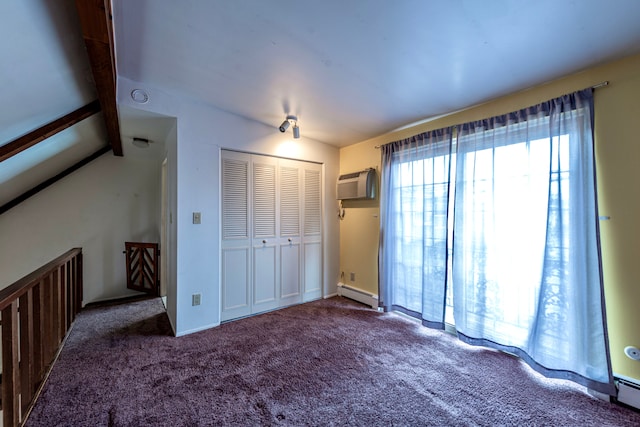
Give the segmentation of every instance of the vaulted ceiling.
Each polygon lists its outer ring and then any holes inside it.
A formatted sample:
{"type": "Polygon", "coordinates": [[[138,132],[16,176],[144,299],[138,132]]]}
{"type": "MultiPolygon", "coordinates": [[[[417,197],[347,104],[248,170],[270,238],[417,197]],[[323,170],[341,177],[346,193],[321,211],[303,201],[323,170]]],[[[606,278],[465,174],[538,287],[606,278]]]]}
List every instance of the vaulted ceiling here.
{"type": "MultiPolygon", "coordinates": [[[[21,1],[0,2],[0,115],[0,148],[6,148],[8,144],[93,102],[97,96],[83,40],[80,33],[77,13],[73,1],[45,1],[27,0],[21,1]]],[[[99,149],[106,144],[106,135],[100,112],[0,162],[0,205],[7,203],[99,149]]]]}
{"type": "MultiPolygon", "coordinates": [[[[606,62],[640,52],[640,0],[396,0],[319,1],[261,0],[214,1],[202,0],[112,0],[117,74],[242,116],[275,127],[289,114],[297,114],[303,136],[340,147],[355,143],[417,121],[454,111],[606,62]]],[[[75,0],[0,1],[0,148],[104,96],[104,88],[93,74],[86,42],[95,26],[82,27],[75,0]]],[[[111,140],[106,123],[113,125],[114,119],[101,111],[0,163],[0,205],[105,146],[111,140]]],[[[131,109],[120,108],[120,134],[166,128],[158,119],[131,109]]],[[[80,0],[84,3],[108,9],[109,0],[80,0]]]]}

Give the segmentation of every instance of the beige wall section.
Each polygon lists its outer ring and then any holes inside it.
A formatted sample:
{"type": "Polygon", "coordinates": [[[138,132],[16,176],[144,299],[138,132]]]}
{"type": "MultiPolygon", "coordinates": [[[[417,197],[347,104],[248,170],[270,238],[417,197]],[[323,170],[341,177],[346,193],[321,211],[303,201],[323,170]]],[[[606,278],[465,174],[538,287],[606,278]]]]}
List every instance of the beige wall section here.
{"type": "Polygon", "coordinates": [[[640,347],[640,311],[638,307],[640,300],[640,228],[635,224],[640,218],[640,197],[637,191],[640,180],[640,139],[638,131],[638,122],[640,118],[640,55],[595,71],[610,81],[612,86],[596,91],[595,106],[596,161],[598,177],[599,215],[610,216],[610,220],[601,222],[601,239],[603,258],[603,268],[613,372],[640,380],[640,361],[634,361],[626,357],[623,352],[624,347],[630,345],[640,347]]]}
{"type": "MultiPolygon", "coordinates": [[[[425,131],[498,115],[522,108],[609,80],[609,86],[595,90],[595,116],[596,154],[600,216],[610,216],[610,220],[601,222],[603,265],[611,354],[614,373],[640,380],[640,361],[629,360],[622,351],[628,345],[640,346],[640,227],[634,223],[640,218],[640,197],[635,190],[640,182],[640,139],[637,128],[640,117],[640,55],[600,66],[524,91],[516,93],[425,123],[387,134],[340,149],[341,173],[369,167],[380,167],[379,150],[374,146],[408,137],[425,131]]],[[[352,202],[346,205],[346,214],[340,230],[340,265],[345,274],[345,283],[349,283],[348,272],[356,272],[355,286],[377,294],[377,241],[379,230],[378,205],[370,202],[352,202]]]]}
{"type": "Polygon", "coordinates": [[[341,149],[340,174],[358,171],[373,167],[376,171],[377,180],[376,187],[376,197],[372,200],[343,200],[344,216],[340,223],[340,263],[341,281],[348,285],[378,295],[377,259],[379,234],[379,195],[380,157],[379,150],[372,148],[365,144],[358,144],[341,149]],[[351,273],[355,273],[355,280],[351,280],[351,273]],[[345,258],[342,254],[349,254],[345,258]]]}

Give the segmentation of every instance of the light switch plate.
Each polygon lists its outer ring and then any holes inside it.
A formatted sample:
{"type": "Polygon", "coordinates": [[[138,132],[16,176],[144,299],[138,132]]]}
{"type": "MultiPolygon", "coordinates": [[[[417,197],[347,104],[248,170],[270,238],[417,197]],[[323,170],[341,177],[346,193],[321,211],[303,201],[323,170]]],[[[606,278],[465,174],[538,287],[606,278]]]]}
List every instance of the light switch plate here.
{"type": "Polygon", "coordinates": [[[192,295],[192,306],[197,306],[201,304],[201,294],[197,293],[192,295]]]}
{"type": "Polygon", "coordinates": [[[193,212],[193,224],[201,224],[201,212],[193,212]]]}

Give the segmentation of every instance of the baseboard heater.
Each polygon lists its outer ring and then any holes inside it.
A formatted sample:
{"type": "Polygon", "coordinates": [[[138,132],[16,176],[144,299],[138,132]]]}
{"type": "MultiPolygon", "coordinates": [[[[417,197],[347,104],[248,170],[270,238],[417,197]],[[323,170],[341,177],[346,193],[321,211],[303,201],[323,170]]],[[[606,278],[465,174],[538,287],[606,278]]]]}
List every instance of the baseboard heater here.
{"type": "Polygon", "coordinates": [[[362,303],[370,306],[374,309],[378,309],[378,296],[374,294],[352,287],[341,282],[337,284],[338,291],[338,295],[349,298],[362,303]]]}
{"type": "Polygon", "coordinates": [[[635,408],[640,409],[640,384],[637,383],[625,378],[616,378],[617,383],[618,387],[618,394],[617,398],[618,402],[631,406],[635,408]]]}

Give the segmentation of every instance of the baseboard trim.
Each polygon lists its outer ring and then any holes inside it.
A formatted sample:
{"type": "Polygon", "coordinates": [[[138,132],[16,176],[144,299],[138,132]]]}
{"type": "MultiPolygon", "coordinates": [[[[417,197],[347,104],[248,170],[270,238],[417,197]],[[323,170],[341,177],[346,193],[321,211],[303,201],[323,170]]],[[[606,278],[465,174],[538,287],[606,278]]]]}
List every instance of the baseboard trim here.
{"type": "Polygon", "coordinates": [[[206,325],[201,327],[195,328],[177,333],[175,333],[175,328],[174,330],[175,336],[178,337],[185,336],[194,333],[209,329],[220,326],[220,323],[214,323],[212,324],[206,325]]]}
{"type": "Polygon", "coordinates": [[[620,375],[616,375],[614,372],[614,378],[616,379],[618,391],[617,397],[617,401],[636,409],[640,409],[640,384],[637,379],[627,377],[620,375]]]}
{"type": "Polygon", "coordinates": [[[369,292],[347,285],[341,282],[337,283],[337,294],[340,296],[346,297],[370,306],[374,309],[378,309],[378,295],[373,294],[369,292]]]}

